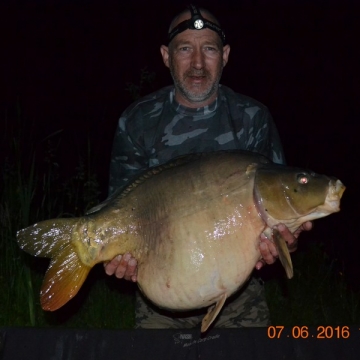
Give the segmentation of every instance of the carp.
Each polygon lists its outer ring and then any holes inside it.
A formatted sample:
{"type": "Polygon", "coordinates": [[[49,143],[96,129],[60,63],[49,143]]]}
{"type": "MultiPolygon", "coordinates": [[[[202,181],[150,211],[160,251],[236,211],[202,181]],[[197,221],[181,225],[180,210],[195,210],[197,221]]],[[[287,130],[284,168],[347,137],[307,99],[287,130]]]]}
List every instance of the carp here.
{"type": "Polygon", "coordinates": [[[34,256],[51,258],[42,286],[40,295],[42,308],[51,312],[61,307],[77,294],[92,267],[97,263],[109,261],[119,254],[130,252],[138,261],[137,282],[142,292],[158,307],[174,311],[183,311],[205,307],[210,307],[202,322],[201,332],[206,331],[220,311],[226,299],[243,285],[251,275],[256,263],[261,257],[259,250],[259,236],[263,232],[276,243],[281,261],[290,279],[293,273],[291,259],[285,242],[273,227],[282,222],[293,232],[305,221],[317,219],[338,211],[345,187],[340,180],[307,170],[275,164],[262,155],[240,151],[188,155],[177,159],[170,163],[150,169],[132,183],[81,218],[61,218],[42,221],[19,231],[16,236],[20,248],[34,256]]]}

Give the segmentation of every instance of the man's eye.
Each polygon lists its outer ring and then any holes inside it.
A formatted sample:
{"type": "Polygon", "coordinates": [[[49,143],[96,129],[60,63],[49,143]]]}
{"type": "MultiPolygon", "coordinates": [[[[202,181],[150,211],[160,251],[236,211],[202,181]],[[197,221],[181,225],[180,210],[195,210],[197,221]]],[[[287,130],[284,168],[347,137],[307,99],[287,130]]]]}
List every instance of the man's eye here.
{"type": "Polygon", "coordinates": [[[181,51],[189,51],[190,49],[190,47],[184,46],[185,47],[181,47],[180,50],[181,51]]]}

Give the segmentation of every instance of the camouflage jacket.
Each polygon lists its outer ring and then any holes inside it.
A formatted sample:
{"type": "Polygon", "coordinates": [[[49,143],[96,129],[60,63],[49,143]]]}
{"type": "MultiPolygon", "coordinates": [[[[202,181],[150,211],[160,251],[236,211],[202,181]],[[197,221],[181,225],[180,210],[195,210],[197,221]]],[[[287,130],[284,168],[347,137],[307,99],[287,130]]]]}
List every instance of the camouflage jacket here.
{"type": "Polygon", "coordinates": [[[210,105],[196,109],[184,107],[176,102],[174,86],[168,86],[140,99],[128,107],[120,117],[114,141],[110,166],[110,194],[122,187],[132,178],[150,167],[160,165],[178,156],[191,153],[238,149],[253,151],[264,155],[278,163],[285,162],[282,148],[276,127],[268,110],[264,105],[249,97],[233,92],[230,88],[220,85],[218,98],[210,105]]]}

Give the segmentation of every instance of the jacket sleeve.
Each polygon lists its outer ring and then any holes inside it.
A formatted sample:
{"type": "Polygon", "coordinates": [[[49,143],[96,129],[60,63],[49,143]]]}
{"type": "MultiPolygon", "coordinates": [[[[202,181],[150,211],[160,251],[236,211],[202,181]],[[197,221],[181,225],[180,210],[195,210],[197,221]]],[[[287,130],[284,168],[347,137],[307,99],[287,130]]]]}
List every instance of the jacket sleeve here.
{"type": "Polygon", "coordinates": [[[229,88],[222,86],[223,91],[226,95],[227,102],[229,107],[229,112],[235,131],[238,143],[237,148],[258,153],[264,155],[274,162],[280,164],[285,164],[285,159],[278,132],[268,108],[261,103],[247,96],[241,94],[235,93],[229,88]]]}
{"type": "Polygon", "coordinates": [[[261,118],[259,119],[260,125],[258,129],[257,137],[259,138],[258,143],[260,148],[258,152],[266,154],[274,163],[281,164],[286,164],[285,158],[282,145],[280,139],[277,129],[271,115],[269,111],[265,107],[260,113],[261,118]]]}
{"type": "Polygon", "coordinates": [[[126,112],[120,117],[114,139],[110,164],[109,195],[111,195],[118,189],[123,187],[133,178],[140,174],[144,170],[148,168],[148,158],[144,149],[141,145],[141,139],[137,134],[136,128],[130,126],[129,119],[134,120],[135,114],[131,114],[131,116],[127,117],[126,112]]]}

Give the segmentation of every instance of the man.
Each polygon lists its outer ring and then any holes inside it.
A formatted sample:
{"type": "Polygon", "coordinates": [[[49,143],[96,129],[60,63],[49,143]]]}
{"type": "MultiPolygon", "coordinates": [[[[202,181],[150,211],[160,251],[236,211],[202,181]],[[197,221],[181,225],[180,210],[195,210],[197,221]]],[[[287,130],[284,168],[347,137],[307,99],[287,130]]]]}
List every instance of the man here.
{"type": "MultiPolygon", "coordinates": [[[[115,190],[122,187],[135,176],[147,169],[164,163],[177,156],[190,153],[237,149],[249,150],[263,154],[277,163],[284,163],[284,156],[276,128],[266,107],[251,98],[235,93],[230,89],[219,84],[223,68],[229,59],[230,46],[225,43],[225,37],[216,18],[206,10],[190,5],[188,9],[179,14],[171,23],[169,31],[169,46],[162,45],[160,49],[164,63],[170,70],[175,85],[166,87],[135,102],[122,114],[114,141],[110,172],[110,194],[115,190]]],[[[221,327],[260,326],[269,325],[269,314],[265,299],[263,286],[253,277],[241,291],[228,301],[214,325],[221,327]]],[[[180,328],[193,327],[200,323],[204,314],[203,310],[177,314],[159,310],[145,299],[137,295],[136,308],[136,328],[180,328]]],[[[136,282],[136,260],[129,254],[117,257],[105,266],[106,273],[136,282]]],[[[271,264],[277,259],[277,251],[273,242],[262,235],[258,244],[263,259],[255,265],[259,270],[265,263],[271,264]]],[[[282,224],[277,228],[286,240],[290,251],[296,250],[296,239],[301,230],[311,228],[311,223],[306,223],[294,236],[282,224]]]]}

